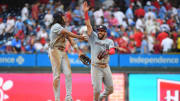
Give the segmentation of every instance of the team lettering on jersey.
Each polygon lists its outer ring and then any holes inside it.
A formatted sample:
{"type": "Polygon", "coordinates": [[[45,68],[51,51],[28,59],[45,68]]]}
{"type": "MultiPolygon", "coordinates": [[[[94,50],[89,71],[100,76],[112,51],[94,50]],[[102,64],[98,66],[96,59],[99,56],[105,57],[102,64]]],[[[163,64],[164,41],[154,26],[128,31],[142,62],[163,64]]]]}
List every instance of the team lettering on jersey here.
{"type": "Polygon", "coordinates": [[[95,44],[103,47],[106,49],[109,49],[109,45],[108,44],[97,41],[96,40],[95,44]]]}

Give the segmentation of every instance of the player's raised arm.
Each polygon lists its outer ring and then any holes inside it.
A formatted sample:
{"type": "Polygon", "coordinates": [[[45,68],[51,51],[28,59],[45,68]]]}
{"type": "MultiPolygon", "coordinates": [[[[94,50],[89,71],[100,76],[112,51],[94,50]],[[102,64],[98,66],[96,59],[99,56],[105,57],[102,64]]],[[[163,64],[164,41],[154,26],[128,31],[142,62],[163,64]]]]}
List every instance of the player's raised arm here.
{"type": "Polygon", "coordinates": [[[89,7],[86,1],[83,3],[83,10],[85,18],[85,23],[87,27],[87,32],[88,36],[90,36],[93,30],[91,25],[90,20],[88,14],[89,7]]]}

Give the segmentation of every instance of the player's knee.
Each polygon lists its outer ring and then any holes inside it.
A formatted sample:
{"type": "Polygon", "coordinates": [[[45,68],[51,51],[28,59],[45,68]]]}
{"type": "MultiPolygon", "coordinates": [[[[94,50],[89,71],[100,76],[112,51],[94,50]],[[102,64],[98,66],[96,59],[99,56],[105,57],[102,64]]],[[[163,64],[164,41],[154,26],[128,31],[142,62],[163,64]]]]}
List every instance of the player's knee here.
{"type": "Polygon", "coordinates": [[[56,76],[55,78],[54,76],[53,84],[54,88],[57,88],[60,81],[60,76],[56,76]]]}
{"type": "Polygon", "coordinates": [[[108,89],[109,94],[112,94],[114,90],[113,87],[109,87],[109,91],[108,89]]]}
{"type": "Polygon", "coordinates": [[[72,73],[71,72],[67,72],[66,74],[65,72],[65,76],[71,78],[72,77],[72,73]]]}
{"type": "Polygon", "coordinates": [[[96,94],[100,94],[101,90],[100,88],[96,87],[94,89],[94,93],[96,94]]]}

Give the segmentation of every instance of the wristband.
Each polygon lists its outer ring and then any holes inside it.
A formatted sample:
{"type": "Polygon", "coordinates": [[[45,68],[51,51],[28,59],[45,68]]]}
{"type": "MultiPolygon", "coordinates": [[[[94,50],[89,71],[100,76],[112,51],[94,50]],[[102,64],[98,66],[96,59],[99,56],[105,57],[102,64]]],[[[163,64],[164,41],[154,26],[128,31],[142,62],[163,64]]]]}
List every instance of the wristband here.
{"type": "Polygon", "coordinates": [[[109,48],[108,54],[111,55],[115,54],[115,50],[116,49],[112,48],[110,50],[109,48]]]}
{"type": "Polygon", "coordinates": [[[89,18],[88,13],[88,11],[84,13],[85,19],[86,20],[90,19],[89,18]]]}

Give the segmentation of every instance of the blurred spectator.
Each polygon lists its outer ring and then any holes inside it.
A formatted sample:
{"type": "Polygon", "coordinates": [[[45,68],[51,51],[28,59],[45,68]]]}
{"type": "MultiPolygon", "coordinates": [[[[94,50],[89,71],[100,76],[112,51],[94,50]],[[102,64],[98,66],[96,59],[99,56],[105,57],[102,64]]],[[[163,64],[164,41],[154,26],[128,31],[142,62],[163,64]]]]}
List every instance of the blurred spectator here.
{"type": "Polygon", "coordinates": [[[24,40],[25,36],[22,30],[19,30],[15,35],[16,38],[17,36],[20,40],[24,40]]]}
{"type": "Polygon", "coordinates": [[[16,53],[12,50],[14,50],[12,44],[12,42],[11,41],[7,41],[5,44],[6,48],[5,53],[16,53]]]}
{"type": "Polygon", "coordinates": [[[130,41],[128,45],[128,49],[130,50],[130,53],[136,53],[136,47],[134,39],[132,39],[134,38],[130,39],[130,41]]]}
{"type": "Polygon", "coordinates": [[[12,44],[11,42],[13,48],[13,52],[16,53],[20,53],[21,51],[21,39],[20,41],[19,37],[16,37],[12,40],[12,44]]]}
{"type": "Polygon", "coordinates": [[[16,22],[15,23],[15,27],[14,25],[15,29],[15,33],[17,33],[19,30],[24,31],[25,29],[24,23],[22,21],[20,16],[18,16],[16,22]]]}
{"type": "Polygon", "coordinates": [[[138,18],[142,16],[143,18],[145,14],[145,10],[142,8],[140,7],[136,9],[134,15],[135,13],[136,18],[138,18]]]}
{"type": "Polygon", "coordinates": [[[31,43],[29,46],[28,44],[25,48],[27,53],[35,53],[36,52],[34,47],[31,43]]]}
{"type": "Polygon", "coordinates": [[[124,17],[125,19],[125,15],[121,10],[120,12],[119,8],[115,8],[114,13],[113,13],[115,17],[118,21],[118,22],[121,26],[123,22],[124,17]]]}
{"type": "Polygon", "coordinates": [[[157,8],[158,11],[160,8],[160,2],[157,0],[152,0],[152,5],[156,8],[157,8]]]}
{"type": "Polygon", "coordinates": [[[152,19],[156,19],[157,17],[155,13],[155,12],[152,11],[152,9],[149,9],[145,14],[144,19],[146,20],[150,17],[152,19]]]}
{"type": "Polygon", "coordinates": [[[180,52],[180,31],[179,31],[177,39],[177,51],[180,52]]]}
{"type": "Polygon", "coordinates": [[[141,47],[141,52],[139,53],[144,54],[148,54],[149,52],[148,40],[146,35],[145,35],[142,40],[141,47]]]}
{"type": "Polygon", "coordinates": [[[158,15],[160,18],[161,19],[165,19],[167,11],[163,4],[161,2],[160,5],[160,9],[158,15]]]}
{"type": "Polygon", "coordinates": [[[25,3],[25,5],[21,11],[21,15],[22,19],[20,20],[24,21],[28,19],[29,15],[29,4],[27,3],[25,3]]]}
{"type": "Polygon", "coordinates": [[[71,9],[68,9],[66,13],[65,12],[66,19],[66,23],[71,24],[72,22],[72,14],[71,9]]]}
{"type": "Polygon", "coordinates": [[[163,53],[167,53],[170,52],[173,48],[173,43],[174,43],[172,39],[171,40],[170,35],[168,35],[164,40],[163,38],[161,45],[163,49],[163,53]]]}
{"type": "Polygon", "coordinates": [[[81,13],[80,8],[79,6],[76,6],[75,10],[73,12],[73,17],[74,23],[77,27],[78,26],[82,24],[82,17],[81,13]]]}
{"type": "Polygon", "coordinates": [[[48,12],[44,17],[44,22],[46,26],[46,28],[49,28],[49,26],[53,21],[53,16],[50,11],[50,10],[49,8],[48,12]]]}
{"type": "Polygon", "coordinates": [[[137,29],[134,34],[134,38],[136,45],[136,53],[140,53],[140,49],[143,37],[143,34],[140,29],[137,29]]]}
{"type": "Polygon", "coordinates": [[[5,23],[3,23],[3,18],[0,18],[0,40],[3,40],[3,37],[5,33],[5,23]]]}
{"type": "Polygon", "coordinates": [[[101,18],[103,15],[103,11],[100,7],[99,9],[95,11],[93,15],[94,15],[95,23],[96,25],[100,25],[102,22],[102,18],[101,18]]]}
{"type": "Polygon", "coordinates": [[[64,5],[60,2],[62,1],[58,0],[55,2],[55,6],[54,9],[55,7],[55,12],[59,11],[64,12],[64,5]]]}
{"type": "Polygon", "coordinates": [[[109,20],[109,25],[114,26],[115,26],[119,25],[118,21],[114,16],[113,14],[112,14],[109,20]]]}
{"type": "Polygon", "coordinates": [[[8,17],[6,22],[6,26],[5,33],[6,31],[5,35],[6,39],[11,36],[12,36],[14,31],[15,21],[11,15],[8,15],[8,17]]]}
{"type": "Polygon", "coordinates": [[[162,53],[162,48],[159,40],[155,40],[153,47],[153,52],[154,54],[158,54],[162,53]]]}
{"type": "Polygon", "coordinates": [[[157,41],[158,39],[161,45],[162,40],[166,38],[167,36],[168,38],[168,33],[164,32],[162,32],[158,34],[157,39],[157,41]]]}
{"type": "Polygon", "coordinates": [[[144,26],[145,28],[144,23],[144,19],[141,15],[141,17],[137,19],[136,23],[135,27],[136,25],[136,29],[138,29],[142,32],[144,32],[144,26]]]}
{"type": "Polygon", "coordinates": [[[34,49],[35,47],[36,52],[42,52],[43,50],[43,46],[40,41],[41,40],[36,40],[34,44],[34,49]]]}
{"type": "Polygon", "coordinates": [[[160,30],[163,31],[169,32],[170,30],[170,28],[168,24],[164,21],[163,24],[160,25],[160,30]]]}
{"type": "Polygon", "coordinates": [[[125,15],[126,13],[126,18],[130,19],[134,19],[134,17],[133,8],[132,10],[133,6],[131,4],[128,9],[127,8],[125,15]]]}
{"type": "Polygon", "coordinates": [[[166,3],[164,3],[167,10],[169,10],[173,7],[172,6],[168,0],[163,1],[166,3]]]}
{"type": "Polygon", "coordinates": [[[38,20],[39,8],[40,3],[37,1],[38,2],[34,2],[36,3],[32,5],[32,18],[37,21],[38,20]]]}
{"type": "Polygon", "coordinates": [[[148,35],[147,36],[148,41],[147,39],[148,43],[148,48],[149,46],[148,50],[149,49],[148,51],[152,53],[153,53],[153,49],[155,41],[155,33],[152,33],[148,35]]]}
{"type": "Polygon", "coordinates": [[[152,11],[157,9],[151,4],[151,1],[147,1],[146,3],[146,7],[145,5],[144,8],[145,12],[148,12],[150,9],[152,11]]]}

